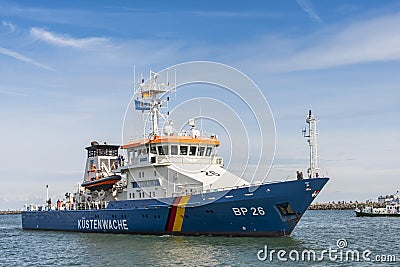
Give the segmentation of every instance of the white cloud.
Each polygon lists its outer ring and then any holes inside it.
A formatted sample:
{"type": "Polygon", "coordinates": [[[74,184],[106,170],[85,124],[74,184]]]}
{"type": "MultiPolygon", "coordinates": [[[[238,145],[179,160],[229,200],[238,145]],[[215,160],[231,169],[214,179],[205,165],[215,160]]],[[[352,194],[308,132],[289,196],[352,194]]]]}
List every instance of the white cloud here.
{"type": "Polygon", "coordinates": [[[2,24],[4,27],[8,27],[12,33],[13,32],[16,30],[16,26],[10,22],[4,21],[3,19],[2,24]]]}
{"type": "Polygon", "coordinates": [[[308,13],[308,14],[312,21],[317,22],[322,22],[322,20],[318,15],[313,8],[311,3],[309,1],[305,0],[297,0],[297,2],[306,13],[308,13]]]}
{"type": "Polygon", "coordinates": [[[14,51],[9,50],[2,47],[0,47],[0,54],[3,54],[11,57],[16,59],[33,65],[47,70],[54,71],[55,71],[55,69],[40,63],[28,57],[14,51]]]}
{"type": "MultiPolygon", "coordinates": [[[[281,43],[288,55],[283,55],[281,50],[274,52],[280,55],[279,59],[275,58],[263,62],[269,62],[263,64],[266,69],[273,71],[286,71],[303,70],[322,69],[337,66],[373,62],[400,60],[400,31],[397,29],[400,24],[400,14],[378,17],[373,19],[361,21],[342,27],[331,28],[331,29],[308,36],[294,40],[289,40],[281,38],[275,38],[274,44],[281,43]],[[311,44],[304,49],[304,43],[311,44]]],[[[275,57],[272,55],[264,55],[270,57],[275,57]]]]}
{"type": "Polygon", "coordinates": [[[103,38],[95,37],[77,39],[79,38],[73,38],[67,35],[63,34],[58,34],[44,30],[44,29],[34,27],[30,29],[30,33],[34,38],[39,39],[51,44],[58,46],[70,47],[79,48],[95,48],[99,46],[103,46],[107,44],[108,38],[103,38]]]}

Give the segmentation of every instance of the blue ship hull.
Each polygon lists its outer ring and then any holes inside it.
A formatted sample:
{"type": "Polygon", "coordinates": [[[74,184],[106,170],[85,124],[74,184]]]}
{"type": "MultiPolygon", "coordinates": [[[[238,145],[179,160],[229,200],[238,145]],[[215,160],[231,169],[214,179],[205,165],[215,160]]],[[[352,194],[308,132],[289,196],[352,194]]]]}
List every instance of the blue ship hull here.
{"type": "Polygon", "coordinates": [[[285,236],[290,235],[296,225],[313,200],[330,178],[317,178],[311,179],[272,183],[217,192],[213,192],[174,198],[138,200],[110,201],[106,209],[76,210],[22,211],[22,229],[71,231],[109,233],[149,234],[160,235],[166,234],[177,235],[213,235],[236,236],[285,236]]]}

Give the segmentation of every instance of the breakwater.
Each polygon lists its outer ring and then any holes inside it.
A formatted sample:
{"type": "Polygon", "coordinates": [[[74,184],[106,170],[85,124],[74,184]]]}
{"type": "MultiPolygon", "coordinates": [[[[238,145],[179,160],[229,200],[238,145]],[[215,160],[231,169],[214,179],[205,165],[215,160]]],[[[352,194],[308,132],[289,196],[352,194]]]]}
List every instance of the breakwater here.
{"type": "Polygon", "coordinates": [[[0,215],[13,214],[21,214],[21,210],[9,210],[5,211],[0,211],[0,215]]]}
{"type": "Polygon", "coordinates": [[[376,208],[381,207],[385,207],[385,203],[372,202],[368,202],[348,201],[350,202],[342,201],[337,201],[339,202],[318,203],[311,204],[308,209],[311,210],[353,210],[357,208],[363,208],[367,206],[372,206],[376,208]]]}

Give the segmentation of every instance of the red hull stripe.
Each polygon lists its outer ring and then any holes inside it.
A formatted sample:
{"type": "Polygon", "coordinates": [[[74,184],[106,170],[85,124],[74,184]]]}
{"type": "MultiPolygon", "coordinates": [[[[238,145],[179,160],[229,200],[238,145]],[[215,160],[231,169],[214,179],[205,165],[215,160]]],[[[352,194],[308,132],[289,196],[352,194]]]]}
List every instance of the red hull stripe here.
{"type": "Polygon", "coordinates": [[[177,197],[174,201],[172,206],[169,212],[169,215],[167,220],[167,224],[166,231],[172,231],[173,229],[175,219],[178,206],[179,203],[182,197],[177,197]]]}

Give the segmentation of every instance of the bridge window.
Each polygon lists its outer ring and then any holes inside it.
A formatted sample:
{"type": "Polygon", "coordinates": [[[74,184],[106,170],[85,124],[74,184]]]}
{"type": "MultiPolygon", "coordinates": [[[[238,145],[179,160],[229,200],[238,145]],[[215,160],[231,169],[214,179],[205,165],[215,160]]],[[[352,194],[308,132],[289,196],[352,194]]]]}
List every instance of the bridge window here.
{"type": "MultiPolygon", "coordinates": [[[[160,186],[160,181],[158,180],[149,180],[145,181],[139,181],[138,183],[139,187],[151,187],[160,186]]],[[[149,196],[151,196],[151,192],[149,192],[149,196]]]]}
{"type": "Polygon", "coordinates": [[[206,156],[210,156],[212,151],[212,147],[207,147],[206,154],[206,156]]]}
{"type": "Polygon", "coordinates": [[[203,147],[199,147],[197,154],[197,156],[203,156],[204,155],[205,147],[201,146],[203,147]]]}
{"type": "Polygon", "coordinates": [[[176,145],[171,145],[171,155],[178,155],[178,146],[176,145]]]}
{"type": "Polygon", "coordinates": [[[98,148],[96,149],[92,149],[88,150],[88,157],[105,156],[118,156],[118,149],[116,148],[98,148]]]}
{"type": "Polygon", "coordinates": [[[133,164],[133,160],[134,156],[133,158],[134,154],[133,156],[133,151],[129,151],[129,160],[130,164],[133,164]]]}
{"type": "Polygon", "coordinates": [[[161,155],[166,155],[170,154],[168,152],[168,145],[164,145],[156,147],[158,148],[158,154],[161,155]]]}
{"type": "Polygon", "coordinates": [[[197,147],[195,146],[190,146],[189,155],[192,156],[196,155],[196,153],[197,147]]]}
{"type": "Polygon", "coordinates": [[[155,154],[157,154],[157,150],[155,146],[150,146],[150,153],[155,154]]]}
{"type": "Polygon", "coordinates": [[[88,150],[88,157],[94,157],[98,154],[96,154],[96,150],[88,150]]]}
{"type": "Polygon", "coordinates": [[[180,155],[187,155],[188,150],[188,146],[180,146],[180,155]]]}

